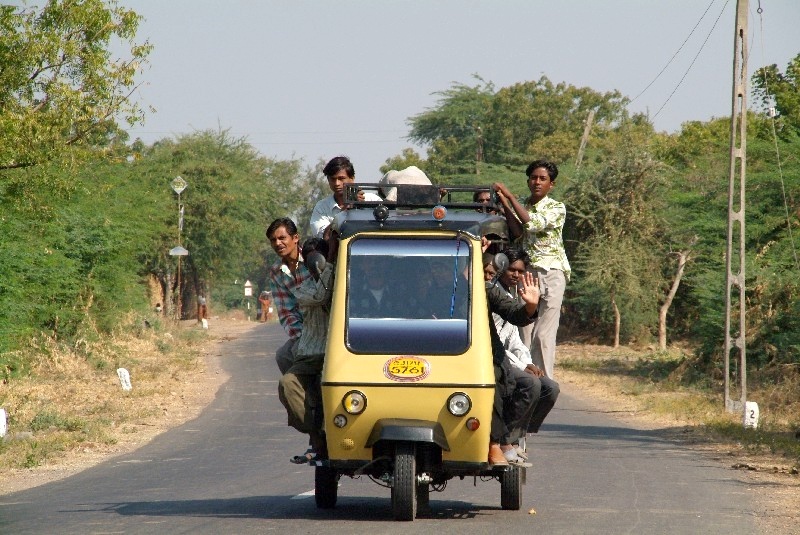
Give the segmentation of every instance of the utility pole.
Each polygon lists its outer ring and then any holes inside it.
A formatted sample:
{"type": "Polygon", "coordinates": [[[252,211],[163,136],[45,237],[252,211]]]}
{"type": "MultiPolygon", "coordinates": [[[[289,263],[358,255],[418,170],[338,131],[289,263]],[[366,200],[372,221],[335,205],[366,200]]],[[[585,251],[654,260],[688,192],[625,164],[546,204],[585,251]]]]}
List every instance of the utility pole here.
{"type": "Polygon", "coordinates": [[[182,303],[181,270],[181,257],[188,255],[188,251],[181,246],[181,234],[183,229],[184,217],[184,206],[181,202],[181,193],[185,190],[188,185],[186,181],[178,175],[170,184],[173,190],[178,195],[178,245],[169,251],[170,256],[177,256],[177,292],[176,315],[176,320],[179,321],[182,319],[182,303]]]}
{"type": "Polygon", "coordinates": [[[746,400],[745,299],[745,201],[747,76],[748,0],[737,0],[737,9],[734,45],[732,105],[731,121],[727,243],[726,266],[726,306],[725,325],[724,370],[725,407],[728,412],[744,412],[746,400]],[[738,401],[731,398],[731,380],[735,378],[736,368],[731,369],[731,352],[738,353],[738,360],[733,361],[738,369],[740,395],[738,401]],[[738,331],[731,333],[732,302],[734,295],[734,287],[738,288],[738,331]],[[738,233],[738,274],[732,273],[734,235],[738,233]],[[738,210],[734,210],[734,204],[738,197],[738,210]]]}
{"type": "Polygon", "coordinates": [[[595,114],[595,110],[591,109],[585,123],[585,128],[582,137],[578,152],[576,159],[576,169],[579,169],[581,165],[586,144],[587,144],[590,133],[592,127],[593,121],[595,114]]]}
{"type": "Polygon", "coordinates": [[[476,175],[480,175],[480,164],[484,158],[484,152],[483,141],[482,130],[480,126],[476,127],[477,135],[476,158],[476,175]]]}

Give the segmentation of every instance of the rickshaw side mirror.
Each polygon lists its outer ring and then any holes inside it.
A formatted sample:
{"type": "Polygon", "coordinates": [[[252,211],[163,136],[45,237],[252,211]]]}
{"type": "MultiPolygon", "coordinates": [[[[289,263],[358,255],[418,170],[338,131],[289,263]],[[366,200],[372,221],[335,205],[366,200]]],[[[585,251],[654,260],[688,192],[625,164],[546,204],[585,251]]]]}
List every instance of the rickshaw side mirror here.
{"type": "Polygon", "coordinates": [[[309,270],[312,275],[315,279],[319,279],[321,272],[323,271],[327,264],[325,257],[318,251],[313,251],[305,260],[306,266],[309,270]]]}
{"type": "Polygon", "coordinates": [[[493,263],[495,268],[498,275],[505,271],[508,267],[509,263],[508,257],[502,252],[494,255],[493,263]]]}
{"type": "Polygon", "coordinates": [[[495,268],[496,272],[490,281],[486,281],[486,287],[489,288],[494,286],[497,282],[500,277],[508,267],[509,263],[508,257],[502,252],[495,255],[492,261],[495,268]]]}

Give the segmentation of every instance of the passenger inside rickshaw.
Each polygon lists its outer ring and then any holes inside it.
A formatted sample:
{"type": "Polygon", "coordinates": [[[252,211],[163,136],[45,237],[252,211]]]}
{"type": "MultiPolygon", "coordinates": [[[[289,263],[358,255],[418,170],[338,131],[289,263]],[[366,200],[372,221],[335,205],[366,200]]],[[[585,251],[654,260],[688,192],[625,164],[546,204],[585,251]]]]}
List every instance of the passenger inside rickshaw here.
{"type": "Polygon", "coordinates": [[[357,353],[403,354],[460,354],[467,349],[469,337],[469,317],[470,248],[467,241],[435,238],[419,239],[395,239],[361,238],[353,241],[349,250],[351,273],[348,283],[347,343],[351,350],[357,353]],[[380,279],[383,284],[379,291],[375,291],[380,279]]]}

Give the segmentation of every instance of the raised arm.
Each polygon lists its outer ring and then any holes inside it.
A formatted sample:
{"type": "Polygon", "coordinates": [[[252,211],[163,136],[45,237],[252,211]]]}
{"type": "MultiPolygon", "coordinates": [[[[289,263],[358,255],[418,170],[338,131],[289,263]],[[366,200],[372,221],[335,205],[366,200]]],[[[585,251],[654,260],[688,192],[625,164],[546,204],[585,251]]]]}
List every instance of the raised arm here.
{"type": "Polygon", "coordinates": [[[529,218],[528,212],[515,196],[510,191],[504,183],[494,183],[493,186],[503,207],[504,213],[512,240],[519,238],[524,233],[524,225],[528,222],[529,218]]]}

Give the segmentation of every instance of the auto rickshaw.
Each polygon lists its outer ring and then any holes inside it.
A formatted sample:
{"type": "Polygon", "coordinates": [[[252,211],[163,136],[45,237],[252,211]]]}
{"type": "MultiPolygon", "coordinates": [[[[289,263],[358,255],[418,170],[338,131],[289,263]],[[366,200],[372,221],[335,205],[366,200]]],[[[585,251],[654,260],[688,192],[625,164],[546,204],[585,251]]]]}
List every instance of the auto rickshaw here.
{"type": "Polygon", "coordinates": [[[333,508],[336,503],[339,478],[365,475],[391,489],[392,516],[397,520],[410,521],[428,504],[430,491],[443,491],[450,479],[469,477],[499,481],[502,509],[519,510],[525,469],[518,466],[491,467],[488,462],[489,437],[495,388],[480,237],[489,236],[502,243],[509,241],[505,219],[489,212],[487,205],[471,202],[475,191],[492,191],[489,187],[398,186],[395,202],[358,202],[359,189],[374,189],[376,184],[349,184],[344,195],[353,207],[338,215],[333,225],[340,238],[325,360],[321,379],[322,415],[327,451],[315,462],[315,497],[318,508],[333,508]]]}

